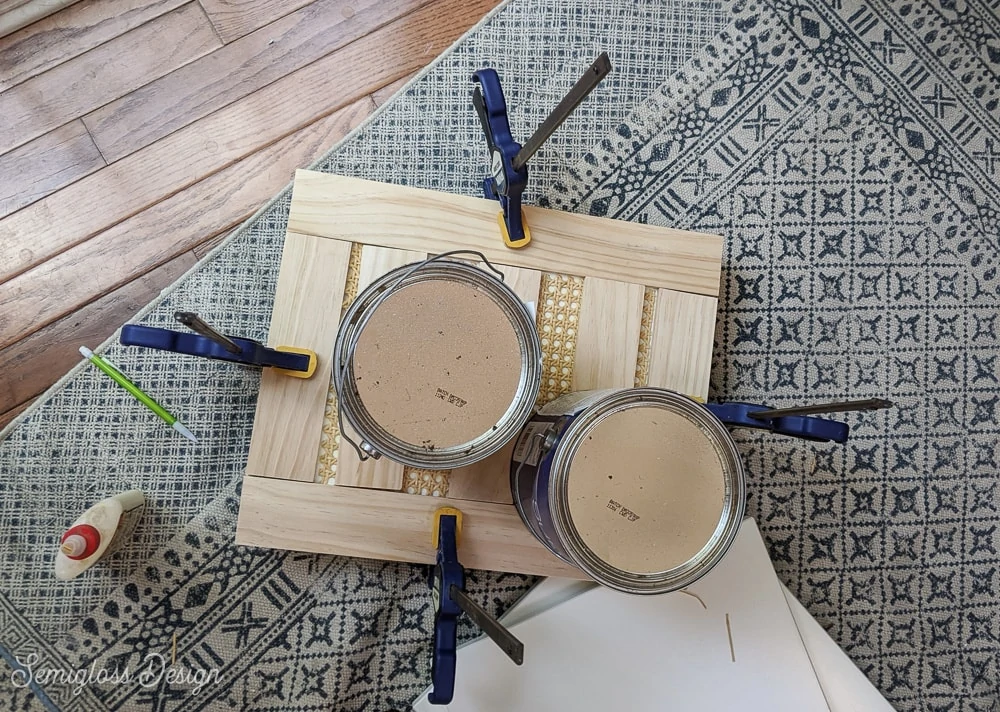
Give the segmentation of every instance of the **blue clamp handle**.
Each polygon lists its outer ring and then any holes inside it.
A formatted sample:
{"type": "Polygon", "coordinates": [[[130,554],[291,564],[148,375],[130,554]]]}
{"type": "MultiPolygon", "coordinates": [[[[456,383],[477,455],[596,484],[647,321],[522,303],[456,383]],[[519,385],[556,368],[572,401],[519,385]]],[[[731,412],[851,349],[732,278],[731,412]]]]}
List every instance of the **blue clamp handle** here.
{"type": "Polygon", "coordinates": [[[136,325],[126,325],[121,329],[120,344],[150,348],[261,367],[274,367],[290,371],[309,372],[311,356],[307,354],[284,352],[269,348],[254,340],[234,337],[227,338],[240,348],[239,353],[230,352],[222,345],[210,338],[197,334],[136,325]]]}
{"type": "Polygon", "coordinates": [[[530,241],[530,232],[526,233],[521,210],[522,195],[528,179],[527,164],[518,169],[514,169],[513,160],[522,147],[512,138],[505,99],[496,70],[485,68],[474,73],[472,79],[478,85],[473,93],[473,103],[481,122],[490,155],[490,167],[491,175],[485,178],[483,184],[485,198],[499,200],[503,211],[503,221],[506,232],[504,236],[505,243],[511,247],[522,247],[530,241]]]}
{"type": "Polygon", "coordinates": [[[446,514],[439,517],[436,565],[431,575],[431,585],[438,600],[434,629],[434,643],[432,663],[432,690],[427,699],[433,705],[448,704],[453,699],[457,654],[457,635],[458,619],[463,610],[450,594],[452,586],[464,591],[465,579],[464,570],[457,558],[457,519],[455,515],[446,514]]]}
{"type": "Polygon", "coordinates": [[[844,443],[848,438],[850,429],[848,424],[818,417],[794,415],[764,419],[751,417],[750,413],[769,410],[768,406],[746,403],[710,403],[704,406],[725,424],[734,427],[743,427],[767,430],[780,434],[813,441],[844,443]]]}

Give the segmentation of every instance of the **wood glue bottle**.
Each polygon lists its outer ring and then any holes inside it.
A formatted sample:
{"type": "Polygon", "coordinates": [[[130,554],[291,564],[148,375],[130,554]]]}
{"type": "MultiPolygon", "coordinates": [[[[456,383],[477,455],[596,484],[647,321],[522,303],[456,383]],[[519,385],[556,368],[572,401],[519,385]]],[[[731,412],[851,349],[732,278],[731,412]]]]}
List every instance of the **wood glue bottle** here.
{"type": "Polygon", "coordinates": [[[98,502],[83,513],[62,536],[55,563],[55,576],[62,581],[72,579],[118,549],[123,542],[130,538],[145,507],[145,497],[140,490],[130,490],[98,502]]]}

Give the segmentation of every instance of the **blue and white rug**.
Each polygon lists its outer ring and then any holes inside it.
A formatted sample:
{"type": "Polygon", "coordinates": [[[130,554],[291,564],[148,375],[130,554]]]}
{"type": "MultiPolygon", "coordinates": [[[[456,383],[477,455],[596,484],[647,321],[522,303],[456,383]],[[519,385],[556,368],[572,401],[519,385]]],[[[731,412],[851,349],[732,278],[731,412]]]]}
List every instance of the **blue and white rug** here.
{"type": "MultiPolygon", "coordinates": [[[[764,0],[737,3],[513,0],[493,15],[320,163],[323,170],[476,195],[486,158],[468,96],[470,72],[488,64],[501,69],[516,131],[527,135],[598,51],[608,50],[616,70],[535,160],[533,200],[559,208],[723,234],[727,244],[712,383],[713,397],[785,404],[882,395],[898,403],[893,411],[851,416],[853,437],[846,446],[814,445],[754,434],[738,434],[750,477],[749,513],[758,520],[780,577],[896,707],[903,710],[1000,710],[998,411],[1000,404],[998,240],[1000,193],[1000,12],[995,1],[932,3],[764,0]]],[[[193,457],[128,413],[114,412],[115,393],[89,372],[77,373],[0,443],[0,532],[0,643],[7,653],[49,670],[123,667],[150,672],[124,683],[83,684],[33,677],[42,698],[20,685],[32,675],[1,676],[0,695],[14,710],[402,709],[428,682],[432,611],[423,568],[235,547],[231,543],[256,387],[255,375],[209,363],[142,361],[111,348],[110,353],[162,390],[207,384],[182,396],[213,444],[193,457]],[[129,486],[144,488],[156,504],[135,545],[97,575],[58,589],[47,575],[54,539],[67,519],[94,499],[129,486]],[[192,673],[184,682],[157,679],[147,656],[170,655],[176,631],[178,665],[192,673]],[[78,436],[79,402],[106,403],[116,422],[87,422],[89,437],[78,436]],[[87,492],[75,489],[80,470],[95,474],[87,492]],[[215,672],[196,692],[198,671],[215,672]]],[[[262,337],[266,329],[288,204],[284,194],[143,318],[165,324],[175,308],[195,307],[211,321],[262,337]]],[[[471,588],[497,612],[511,605],[531,583],[523,577],[479,573],[471,588]]]]}

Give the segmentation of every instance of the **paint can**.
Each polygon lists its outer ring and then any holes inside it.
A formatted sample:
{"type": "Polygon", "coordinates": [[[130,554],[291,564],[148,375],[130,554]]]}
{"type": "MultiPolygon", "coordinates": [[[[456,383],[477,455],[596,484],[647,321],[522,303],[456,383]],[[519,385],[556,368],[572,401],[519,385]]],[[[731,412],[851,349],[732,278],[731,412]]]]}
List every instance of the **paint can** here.
{"type": "Polygon", "coordinates": [[[578,567],[600,584],[628,593],[657,594],[684,588],[709,571],[723,556],[735,539],[745,508],[745,473],[736,446],[725,425],[702,404],[672,391],[656,388],[629,388],[570,393],[547,403],[528,423],[517,442],[511,463],[511,484],[514,503],[527,527],[554,555],[578,567]]]}
{"type": "Polygon", "coordinates": [[[334,376],[341,418],[359,435],[359,443],[345,442],[345,429],[341,426],[342,447],[356,445],[362,458],[383,456],[412,467],[439,470],[470,465],[496,452],[517,435],[533,411],[541,380],[541,349],[533,317],[525,303],[502,281],[502,273],[478,255],[501,278],[468,263],[441,258],[457,253],[448,253],[393,270],[372,283],[355,299],[342,320],[335,347],[334,376]]]}

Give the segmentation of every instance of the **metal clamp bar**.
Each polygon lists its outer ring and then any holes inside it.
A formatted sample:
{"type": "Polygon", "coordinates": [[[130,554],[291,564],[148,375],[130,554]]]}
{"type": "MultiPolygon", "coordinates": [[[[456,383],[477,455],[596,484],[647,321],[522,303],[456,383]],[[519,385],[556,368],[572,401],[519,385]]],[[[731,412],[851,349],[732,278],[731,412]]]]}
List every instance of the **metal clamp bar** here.
{"type": "Polygon", "coordinates": [[[826,403],[786,408],[761,410],[747,413],[750,417],[761,420],[792,416],[801,416],[825,414],[841,412],[864,411],[883,409],[893,407],[893,403],[885,399],[873,398],[860,400],[826,403]]]}
{"type": "Polygon", "coordinates": [[[576,108],[603,79],[611,71],[611,64],[607,52],[603,52],[581,77],[525,143],[512,160],[512,166],[515,171],[519,171],[547,140],[572,113],[576,108]]]}
{"type": "Polygon", "coordinates": [[[202,319],[194,312],[177,311],[173,314],[175,320],[194,331],[198,334],[210,339],[224,348],[231,353],[237,354],[241,352],[240,346],[230,339],[213,328],[202,319]]]}

